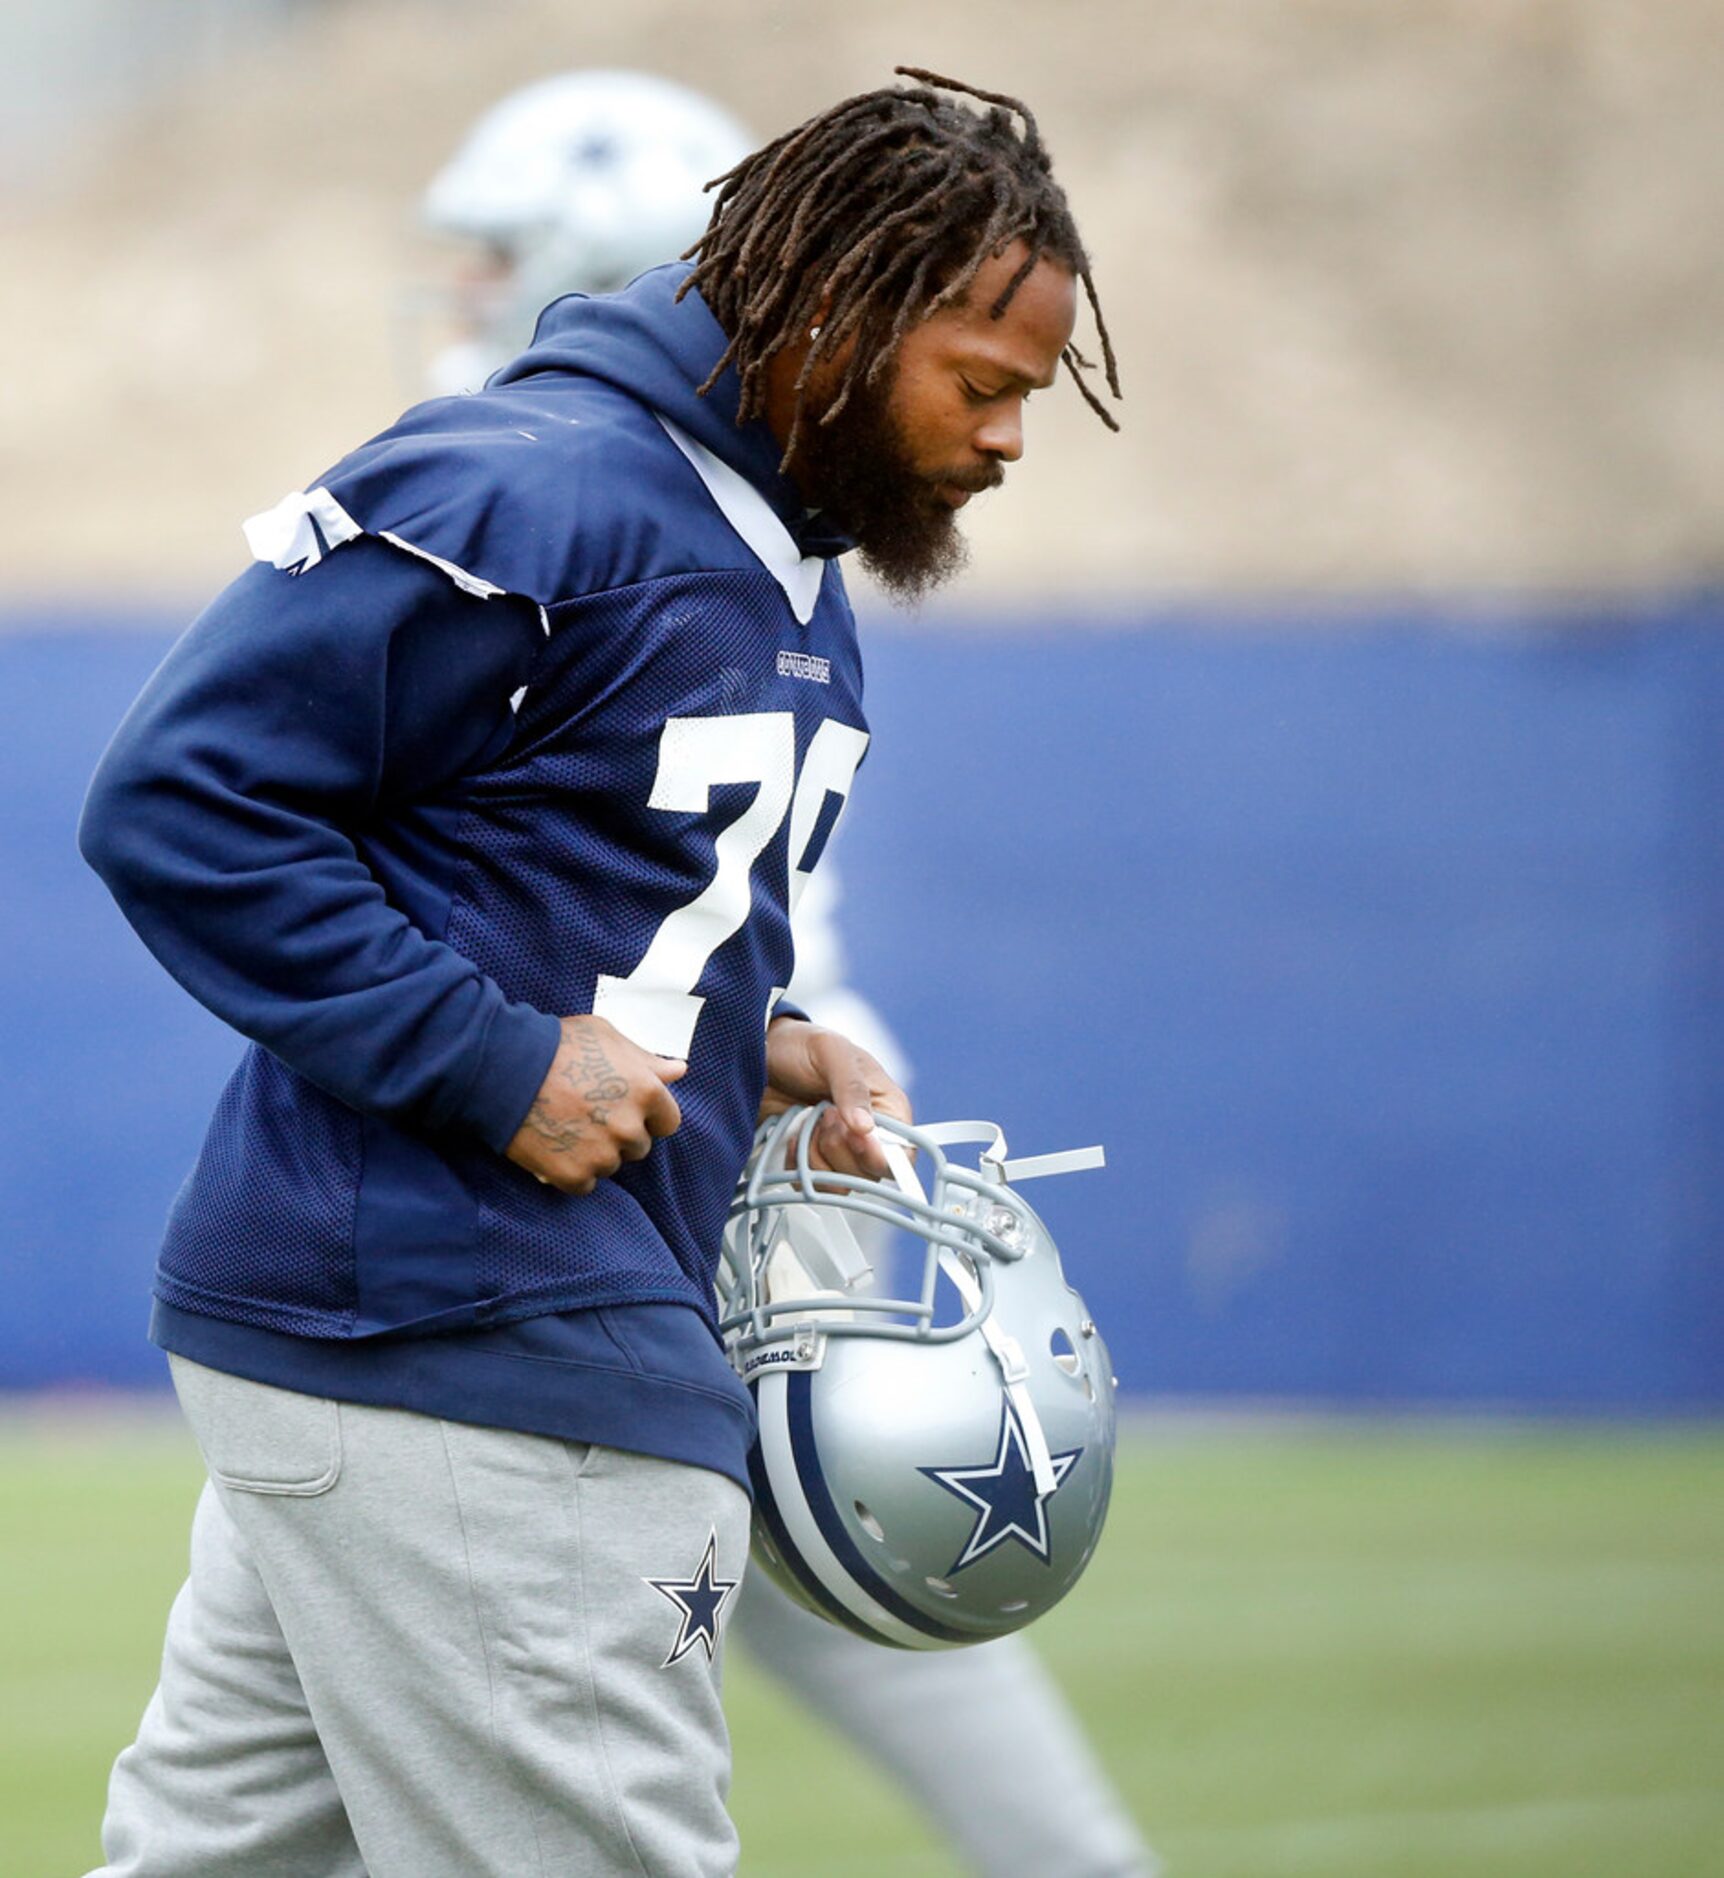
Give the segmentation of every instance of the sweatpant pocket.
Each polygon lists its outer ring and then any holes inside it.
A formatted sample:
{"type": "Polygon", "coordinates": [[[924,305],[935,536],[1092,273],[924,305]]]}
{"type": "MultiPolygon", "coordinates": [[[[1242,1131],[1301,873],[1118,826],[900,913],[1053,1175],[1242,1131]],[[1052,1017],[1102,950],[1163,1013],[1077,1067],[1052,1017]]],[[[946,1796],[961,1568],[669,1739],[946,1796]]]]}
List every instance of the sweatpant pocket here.
{"type": "Polygon", "coordinates": [[[232,1376],[171,1355],[169,1361],[175,1387],[212,1479],[225,1488],[263,1494],[314,1496],[328,1491],[340,1477],[342,1458],[339,1408],[336,1402],[232,1376]]]}

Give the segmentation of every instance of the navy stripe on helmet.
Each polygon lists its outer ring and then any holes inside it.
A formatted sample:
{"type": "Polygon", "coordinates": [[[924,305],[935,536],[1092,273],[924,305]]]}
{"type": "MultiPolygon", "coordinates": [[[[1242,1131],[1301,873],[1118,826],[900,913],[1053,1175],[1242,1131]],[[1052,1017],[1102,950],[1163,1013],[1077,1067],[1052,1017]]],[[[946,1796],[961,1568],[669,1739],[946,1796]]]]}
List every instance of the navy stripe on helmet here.
{"type": "Polygon", "coordinates": [[[918,1632],[942,1641],[964,1644],[978,1640],[975,1633],[946,1626],[915,1607],[870,1565],[845,1528],[832,1499],[816,1449],[812,1425],[811,1376],[807,1371],[787,1375],[787,1415],[791,1447],[803,1493],[823,1537],[844,1569],[878,1604],[918,1632]]]}
{"type": "MultiPolygon", "coordinates": [[[[822,1613],[834,1622],[871,1642],[892,1642],[841,1603],[812,1570],[793,1541],[784,1520],[757,1440],[751,1447],[747,1463],[754,1489],[755,1511],[765,1525],[779,1559],[804,1593],[817,1603],[822,1613]]],[[[749,1384],[752,1393],[758,1398],[759,1381],[749,1384]]]]}

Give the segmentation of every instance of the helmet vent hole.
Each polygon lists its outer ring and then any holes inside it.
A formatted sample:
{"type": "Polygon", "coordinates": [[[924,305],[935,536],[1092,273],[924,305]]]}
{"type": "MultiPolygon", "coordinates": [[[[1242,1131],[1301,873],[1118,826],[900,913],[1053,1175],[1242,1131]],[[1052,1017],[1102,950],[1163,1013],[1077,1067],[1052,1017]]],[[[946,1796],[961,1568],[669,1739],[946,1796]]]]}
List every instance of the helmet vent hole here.
{"type": "Polygon", "coordinates": [[[885,1535],[882,1524],[866,1505],[859,1500],[854,1502],[854,1512],[859,1523],[870,1538],[878,1543],[884,1543],[885,1535]]]}
{"type": "Polygon", "coordinates": [[[938,1596],[948,1599],[956,1599],[960,1593],[947,1580],[930,1574],[924,1581],[926,1586],[938,1596]]]}
{"type": "Polygon", "coordinates": [[[1056,1327],[1050,1338],[1050,1351],[1057,1366],[1066,1374],[1073,1377],[1080,1376],[1082,1368],[1081,1360],[1067,1331],[1062,1327],[1056,1327]]]}

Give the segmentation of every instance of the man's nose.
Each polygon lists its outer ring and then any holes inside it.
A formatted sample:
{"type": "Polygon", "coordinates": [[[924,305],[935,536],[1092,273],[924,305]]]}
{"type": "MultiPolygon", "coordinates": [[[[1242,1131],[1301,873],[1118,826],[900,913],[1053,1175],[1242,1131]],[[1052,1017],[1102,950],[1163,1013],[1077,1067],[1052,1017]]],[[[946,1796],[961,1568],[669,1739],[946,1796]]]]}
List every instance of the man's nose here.
{"type": "Polygon", "coordinates": [[[1009,463],[1016,463],[1023,454],[1023,429],[1021,408],[1015,405],[1008,409],[992,412],[973,438],[974,447],[982,453],[1009,463]]]}

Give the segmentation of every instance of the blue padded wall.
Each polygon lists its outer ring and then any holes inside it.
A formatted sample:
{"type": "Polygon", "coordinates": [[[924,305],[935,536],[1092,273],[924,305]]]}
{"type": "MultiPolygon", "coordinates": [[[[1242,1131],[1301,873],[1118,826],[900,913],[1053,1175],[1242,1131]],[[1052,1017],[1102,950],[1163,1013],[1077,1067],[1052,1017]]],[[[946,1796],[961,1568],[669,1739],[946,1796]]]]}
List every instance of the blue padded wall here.
{"type": "MultiPolygon", "coordinates": [[[[1724,1405],[1724,605],[1707,597],[1519,620],[1510,612],[1362,609],[1258,619],[1144,610],[1107,621],[1053,616],[1009,631],[879,621],[868,643],[873,748],[837,849],[854,972],[911,1048],[923,1115],[988,1114],[1022,1153],[1105,1140],[1112,1168],[1032,1188],[1102,1324],[1128,1391],[1186,1395],[1674,1410],[1724,1405]]],[[[237,1045],[153,966],[76,857],[72,832],[82,787],[106,736],[168,641],[163,628],[17,620],[0,640],[0,1061],[0,1376],[16,1385],[159,1377],[142,1333],[154,1236],[237,1045]]]]}

